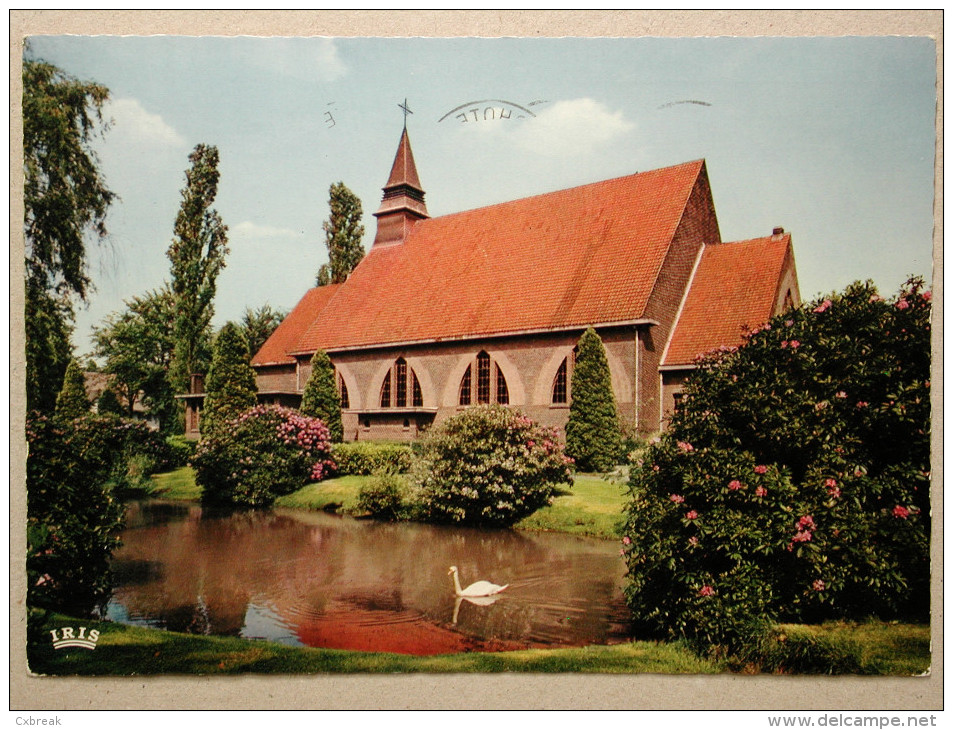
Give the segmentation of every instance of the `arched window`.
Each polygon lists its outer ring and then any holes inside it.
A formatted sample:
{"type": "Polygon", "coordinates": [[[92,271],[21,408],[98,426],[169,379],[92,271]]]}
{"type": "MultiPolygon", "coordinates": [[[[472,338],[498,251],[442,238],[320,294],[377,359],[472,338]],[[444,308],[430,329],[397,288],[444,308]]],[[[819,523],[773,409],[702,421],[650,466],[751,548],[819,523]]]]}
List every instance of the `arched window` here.
{"type": "Polygon", "coordinates": [[[423,397],[419,381],[415,372],[408,365],[405,359],[401,357],[396,360],[386,374],[381,387],[380,408],[407,408],[409,399],[411,407],[423,407],[423,397]]]}
{"type": "Polygon", "coordinates": [[[412,403],[413,407],[423,407],[423,399],[420,384],[415,372],[411,371],[412,375],[413,390],[412,393],[412,403]]]}
{"type": "Polygon", "coordinates": [[[471,404],[472,372],[472,365],[468,365],[461,381],[459,396],[459,405],[463,406],[471,404]]]}
{"type": "Polygon", "coordinates": [[[407,403],[407,366],[406,362],[403,358],[399,358],[395,363],[396,385],[396,398],[395,407],[406,407],[407,403]]]}
{"type": "Polygon", "coordinates": [[[482,404],[486,404],[490,402],[490,382],[491,359],[487,353],[481,352],[477,357],[477,403],[482,404]]]}
{"type": "Polygon", "coordinates": [[[342,409],[346,409],[350,408],[348,390],[344,379],[339,374],[338,378],[338,382],[340,397],[340,404],[342,409]]]}
{"type": "Polygon", "coordinates": [[[564,358],[558,369],[553,382],[552,395],[552,404],[564,404],[568,402],[568,358],[564,358]]]}
{"type": "Polygon", "coordinates": [[[509,404],[509,394],[505,376],[499,367],[485,351],[481,351],[477,356],[474,363],[469,364],[461,380],[459,392],[459,404],[463,407],[472,403],[485,404],[493,402],[501,404],[509,404]],[[473,375],[474,365],[476,370],[476,386],[474,394],[473,381],[473,375]]]}

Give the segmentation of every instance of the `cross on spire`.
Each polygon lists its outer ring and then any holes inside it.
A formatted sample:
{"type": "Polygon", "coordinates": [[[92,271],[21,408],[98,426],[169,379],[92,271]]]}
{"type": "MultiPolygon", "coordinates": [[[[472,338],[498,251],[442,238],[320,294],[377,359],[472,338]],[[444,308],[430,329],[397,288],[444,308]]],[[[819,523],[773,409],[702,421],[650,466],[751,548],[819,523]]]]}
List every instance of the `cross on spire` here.
{"type": "Polygon", "coordinates": [[[406,97],[403,104],[398,104],[398,107],[402,109],[404,114],[404,129],[406,129],[407,123],[407,116],[414,113],[408,108],[406,97]]]}

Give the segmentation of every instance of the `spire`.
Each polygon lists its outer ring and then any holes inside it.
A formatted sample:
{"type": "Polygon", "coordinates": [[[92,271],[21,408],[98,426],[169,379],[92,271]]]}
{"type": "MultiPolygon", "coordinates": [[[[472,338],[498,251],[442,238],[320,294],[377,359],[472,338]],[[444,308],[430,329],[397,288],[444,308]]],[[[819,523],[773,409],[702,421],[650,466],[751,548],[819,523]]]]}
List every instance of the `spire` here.
{"type": "MultiPolygon", "coordinates": [[[[402,133],[392,168],[386,184],[383,189],[383,198],[379,209],[374,215],[378,218],[377,230],[374,245],[386,243],[398,243],[403,241],[409,231],[417,221],[429,218],[424,199],[425,194],[419,179],[406,127],[402,133]]],[[[406,115],[409,110],[405,110],[405,125],[406,115]]]]}

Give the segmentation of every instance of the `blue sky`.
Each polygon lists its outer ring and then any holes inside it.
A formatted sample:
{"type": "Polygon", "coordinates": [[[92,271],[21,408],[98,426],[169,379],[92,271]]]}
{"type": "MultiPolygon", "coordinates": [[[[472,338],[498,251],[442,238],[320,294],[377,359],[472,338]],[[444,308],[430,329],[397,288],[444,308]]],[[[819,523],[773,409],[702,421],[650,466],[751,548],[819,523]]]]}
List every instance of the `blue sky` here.
{"type": "Polygon", "coordinates": [[[31,40],[32,55],[111,89],[111,128],[97,146],[107,183],[120,198],[108,215],[109,242],[91,249],[91,272],[97,289],[79,312],[74,340],[79,354],[90,352],[89,330],[131,297],[160,286],[169,276],[168,250],[190,150],[200,142],[219,147],[221,180],[216,207],[230,229],[228,266],[219,277],[215,325],[240,318],[247,307],[293,308],[326,260],[323,230],[330,184],[341,180],[363,200],[367,248],[373,239],[374,219],[404,121],[398,103],[408,99],[411,140],[430,215],[436,216],[705,157],[724,241],[766,236],[777,225],[792,233],[802,297],[808,299],[869,277],[886,293],[893,293],[910,274],[932,277],[935,86],[935,48],[931,39],[898,37],[782,38],[476,39],[36,36],[31,40]],[[481,109],[476,122],[448,113],[460,106],[481,109]],[[487,106],[510,111],[509,118],[483,119],[487,106]]]}

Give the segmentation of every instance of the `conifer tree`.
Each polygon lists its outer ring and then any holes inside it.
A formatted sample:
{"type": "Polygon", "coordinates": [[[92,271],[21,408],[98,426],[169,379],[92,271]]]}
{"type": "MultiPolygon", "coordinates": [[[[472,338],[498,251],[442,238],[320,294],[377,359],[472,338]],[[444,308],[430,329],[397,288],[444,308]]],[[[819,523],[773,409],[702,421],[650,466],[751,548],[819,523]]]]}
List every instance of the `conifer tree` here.
{"type": "Polygon", "coordinates": [[[124,410],[115,392],[112,388],[107,388],[102,393],[97,400],[97,413],[104,414],[124,415],[124,410]]]}
{"type": "Polygon", "coordinates": [[[566,454],[575,460],[577,469],[584,471],[604,472],[610,470],[622,455],[623,445],[606,353],[601,339],[593,328],[588,328],[579,340],[572,378],[570,413],[566,428],[566,454]]]}
{"type": "Polygon", "coordinates": [[[340,399],[335,380],[335,372],[332,364],[327,354],[322,350],[318,350],[311,359],[311,372],[304,391],[300,410],[303,414],[321,419],[329,429],[332,442],[341,442],[343,438],[343,427],[341,413],[340,399]]]}
{"type": "Polygon", "coordinates": [[[59,393],[56,400],[55,413],[57,417],[63,420],[71,420],[89,413],[90,404],[87,398],[83,373],[77,361],[72,359],[67,367],[62,388],[59,393]]]}
{"type": "Polygon", "coordinates": [[[246,338],[239,326],[229,321],[219,332],[213,344],[212,358],[205,384],[206,394],[202,416],[201,428],[204,435],[211,433],[221,424],[245,410],[256,405],[257,399],[257,389],[255,371],[251,368],[246,338]]]}

